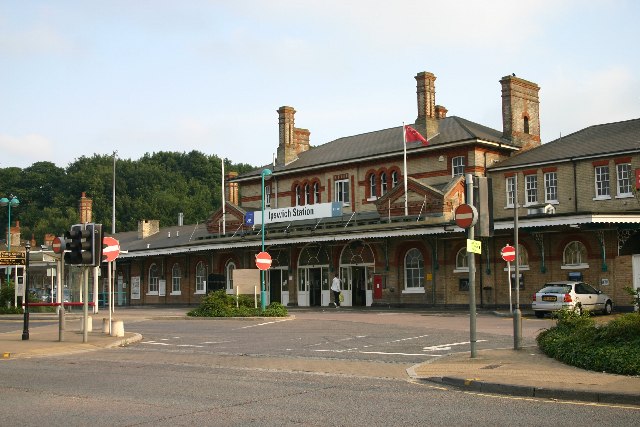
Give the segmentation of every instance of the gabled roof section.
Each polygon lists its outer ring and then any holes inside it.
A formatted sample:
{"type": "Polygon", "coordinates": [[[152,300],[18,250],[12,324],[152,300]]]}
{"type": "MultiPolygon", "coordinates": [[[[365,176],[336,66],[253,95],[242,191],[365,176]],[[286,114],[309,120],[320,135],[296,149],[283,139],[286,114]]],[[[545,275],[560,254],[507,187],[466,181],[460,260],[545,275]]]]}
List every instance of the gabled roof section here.
{"type": "Polygon", "coordinates": [[[498,170],[536,164],[555,163],[576,159],[597,157],[634,152],[640,152],[640,118],[626,121],[591,126],[569,135],[544,144],[538,147],[515,155],[488,169],[492,170],[498,170]]]}
{"type": "MultiPolygon", "coordinates": [[[[319,167],[335,163],[346,163],[358,161],[368,158],[383,157],[391,155],[401,155],[403,151],[403,142],[402,125],[392,128],[341,138],[316,147],[312,147],[307,151],[300,153],[298,160],[283,166],[267,165],[242,175],[235,179],[240,181],[244,178],[253,178],[260,175],[261,171],[266,167],[277,173],[319,167]]],[[[453,143],[483,141],[495,143],[510,147],[517,148],[510,141],[502,138],[502,132],[478,124],[455,116],[450,116],[439,121],[439,133],[429,140],[429,146],[425,147],[419,142],[412,142],[407,144],[407,150],[427,150],[431,148],[453,143]]],[[[418,127],[413,123],[411,126],[418,127]]]]}

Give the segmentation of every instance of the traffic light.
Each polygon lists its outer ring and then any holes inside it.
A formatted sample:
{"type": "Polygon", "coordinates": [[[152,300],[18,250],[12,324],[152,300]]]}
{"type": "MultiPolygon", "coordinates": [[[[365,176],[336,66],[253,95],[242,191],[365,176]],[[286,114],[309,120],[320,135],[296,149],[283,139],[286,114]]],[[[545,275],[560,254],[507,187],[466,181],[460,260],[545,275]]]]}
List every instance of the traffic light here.
{"type": "Polygon", "coordinates": [[[71,227],[70,231],[65,232],[65,248],[68,252],[65,253],[64,258],[66,264],[77,265],[89,264],[91,262],[93,255],[91,250],[92,248],[92,244],[90,239],[91,235],[84,224],[76,224],[71,227]]]}
{"type": "Polygon", "coordinates": [[[86,223],[88,224],[74,224],[69,231],[65,233],[65,247],[68,252],[64,255],[65,264],[82,265],[98,266],[102,259],[102,242],[103,238],[102,231],[102,224],[86,223]]]}

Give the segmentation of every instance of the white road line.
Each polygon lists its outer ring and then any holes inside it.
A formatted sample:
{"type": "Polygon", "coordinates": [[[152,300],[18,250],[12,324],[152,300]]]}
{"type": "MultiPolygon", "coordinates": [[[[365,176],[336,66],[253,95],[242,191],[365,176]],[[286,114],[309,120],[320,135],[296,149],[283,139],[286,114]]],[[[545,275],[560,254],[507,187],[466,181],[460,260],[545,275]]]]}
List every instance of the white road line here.
{"type": "Polygon", "coordinates": [[[389,352],[384,352],[364,351],[360,351],[357,349],[343,349],[339,350],[313,350],[319,352],[323,352],[342,353],[347,352],[363,354],[391,355],[414,356],[423,356],[438,357],[442,357],[442,355],[426,355],[423,353],[419,353],[415,354],[411,353],[389,352]]]}
{"type": "Polygon", "coordinates": [[[152,341],[148,341],[146,342],[142,342],[142,344],[160,345],[165,346],[169,346],[172,344],[158,342],[152,341]]]}
{"type": "MultiPolygon", "coordinates": [[[[424,351],[440,351],[451,350],[451,347],[470,344],[470,342],[459,342],[457,343],[443,344],[434,346],[426,347],[423,348],[424,351]]],[[[486,342],[486,340],[478,340],[475,342],[486,342]]]]}
{"type": "Polygon", "coordinates": [[[189,347],[202,348],[205,346],[199,345],[195,345],[183,344],[179,344],[175,346],[180,347],[189,347]]]}
{"type": "Polygon", "coordinates": [[[268,322],[266,322],[254,325],[247,326],[239,328],[240,329],[244,329],[267,325],[288,321],[290,319],[281,319],[283,320],[279,320],[268,322]]]}

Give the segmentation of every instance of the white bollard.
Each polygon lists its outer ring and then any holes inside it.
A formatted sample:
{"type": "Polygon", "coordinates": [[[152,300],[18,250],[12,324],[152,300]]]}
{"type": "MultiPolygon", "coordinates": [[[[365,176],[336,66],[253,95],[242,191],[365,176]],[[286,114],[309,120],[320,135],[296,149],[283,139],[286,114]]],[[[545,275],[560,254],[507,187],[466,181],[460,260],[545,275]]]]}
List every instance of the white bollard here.
{"type": "MultiPolygon", "coordinates": [[[[87,332],[92,332],[92,317],[90,316],[88,316],[87,321],[87,332]]],[[[80,320],[80,332],[84,332],[84,320],[82,317],[80,320]]]]}
{"type": "Polygon", "coordinates": [[[103,318],[102,332],[106,334],[108,334],[110,333],[109,326],[110,326],[108,318],[103,318]]]}
{"type": "Polygon", "coordinates": [[[123,337],[124,335],[124,327],[123,322],[122,320],[118,320],[112,319],[111,326],[111,336],[118,337],[123,337]]]}

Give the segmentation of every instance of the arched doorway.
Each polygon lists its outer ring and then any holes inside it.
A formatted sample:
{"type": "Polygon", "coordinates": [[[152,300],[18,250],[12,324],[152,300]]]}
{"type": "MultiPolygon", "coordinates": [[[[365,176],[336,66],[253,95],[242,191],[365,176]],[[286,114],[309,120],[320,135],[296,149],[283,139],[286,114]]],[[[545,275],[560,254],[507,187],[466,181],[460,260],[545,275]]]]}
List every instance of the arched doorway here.
{"type": "Polygon", "coordinates": [[[361,306],[371,306],[373,299],[373,276],[375,265],[375,258],[371,247],[366,243],[361,240],[355,240],[348,243],[343,249],[340,259],[340,274],[344,297],[344,305],[361,306]]]}
{"type": "Polygon", "coordinates": [[[330,281],[329,272],[330,258],[325,246],[317,243],[311,243],[304,247],[299,255],[297,281],[298,281],[297,292],[298,306],[327,306],[329,303],[329,293],[330,281]]]}
{"type": "Polygon", "coordinates": [[[283,248],[272,248],[267,249],[272,258],[272,263],[267,273],[266,277],[268,293],[268,302],[279,302],[286,306],[289,302],[289,290],[288,286],[289,274],[288,275],[290,260],[289,249],[283,248]]]}

